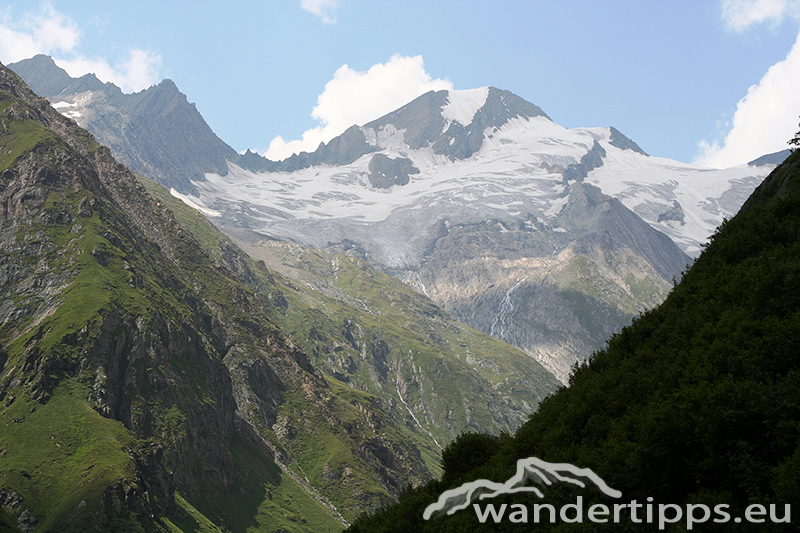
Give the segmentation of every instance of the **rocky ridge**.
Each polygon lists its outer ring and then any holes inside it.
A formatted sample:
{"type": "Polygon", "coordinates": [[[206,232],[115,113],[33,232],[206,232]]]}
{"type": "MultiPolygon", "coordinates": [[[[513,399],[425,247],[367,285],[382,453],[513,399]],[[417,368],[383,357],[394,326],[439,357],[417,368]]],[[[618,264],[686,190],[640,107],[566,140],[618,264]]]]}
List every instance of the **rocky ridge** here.
{"type": "MultiPolygon", "coordinates": [[[[464,91],[430,91],[395,111],[362,126],[354,126],[311,153],[301,153],[277,163],[252,153],[222,155],[204,166],[211,173],[190,177],[191,183],[170,181],[169,174],[142,166],[142,170],[200,209],[228,233],[243,229],[321,249],[353,255],[399,277],[473,327],[514,343],[566,380],[571,365],[602,346],[610,323],[616,328],[659,301],[722,219],[732,215],[772,166],[773,159],[754,161],[753,165],[715,171],[651,156],[615,128],[561,128],[538,107],[506,91],[486,87],[464,91]],[[612,210],[628,209],[654,229],[668,235],[689,258],[661,239],[640,236],[647,230],[636,222],[631,230],[610,238],[622,244],[569,244],[577,234],[560,225],[559,211],[570,203],[571,184],[579,182],[619,201],[612,210]],[[662,247],[635,246],[648,240],[662,247]]],[[[182,160],[185,150],[175,145],[170,154],[160,151],[166,140],[159,139],[156,147],[130,146],[137,156],[160,168],[168,168],[165,157],[182,160]]],[[[115,142],[115,129],[87,122],[101,141],[115,142]]],[[[54,71],[49,76],[75,88],[79,82],[54,71]]],[[[607,233],[622,226],[593,233],[602,242],[609,241],[607,233]]],[[[152,99],[145,92],[125,98],[152,99]]],[[[42,73],[27,73],[30,78],[46,80],[42,73]]],[[[204,160],[196,154],[189,158],[198,165],[204,160]]],[[[91,114],[94,104],[88,102],[84,112],[91,114]]],[[[68,116],[78,108],[63,107],[68,116]]],[[[157,131],[142,132],[157,139],[157,131]]]]}
{"type": "Polygon", "coordinates": [[[177,88],[172,80],[165,80],[154,86],[134,94],[126,94],[113,84],[100,82],[92,73],[79,78],[72,78],[48,56],[39,55],[8,66],[22,77],[35,93],[47,98],[55,108],[94,134],[98,141],[109,148],[116,159],[134,170],[171,187],[184,191],[194,190],[190,180],[203,179],[204,172],[226,172],[228,160],[237,161],[238,154],[214,134],[197,110],[177,88]]]}
{"type": "MultiPolygon", "coordinates": [[[[306,357],[269,318],[260,298],[246,288],[226,267],[210,257],[164,204],[150,197],[134,176],[90,136],[31,92],[11,70],[0,68],[2,135],[0,219],[2,236],[0,314],[0,413],[7,430],[0,439],[3,461],[0,479],[7,511],[19,526],[47,529],[57,523],[80,532],[89,525],[115,531],[124,523],[137,523],[149,529],[164,527],[202,503],[251,486],[241,470],[272,464],[284,488],[303,478],[310,491],[295,493],[291,501],[322,516],[302,530],[318,530],[336,523],[337,507],[349,517],[393,499],[405,485],[431,476],[414,444],[395,429],[390,440],[370,427],[376,417],[388,428],[395,423],[374,404],[368,417],[359,401],[339,397],[306,357]],[[324,484],[322,473],[308,471],[317,459],[302,455],[306,449],[339,449],[324,484]],[[339,479],[348,470],[362,481],[343,490],[339,479]],[[244,450],[249,450],[250,464],[242,464],[244,450]]],[[[234,520],[221,506],[204,509],[219,525],[234,520]]]]}

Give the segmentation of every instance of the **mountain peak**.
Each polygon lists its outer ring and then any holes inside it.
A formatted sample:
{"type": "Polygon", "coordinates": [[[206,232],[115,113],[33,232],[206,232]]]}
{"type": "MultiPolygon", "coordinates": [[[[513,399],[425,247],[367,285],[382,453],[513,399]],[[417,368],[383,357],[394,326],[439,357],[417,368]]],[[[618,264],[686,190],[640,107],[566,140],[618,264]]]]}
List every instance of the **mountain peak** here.
{"type": "Polygon", "coordinates": [[[166,78],[155,85],[153,87],[158,89],[175,93],[179,93],[180,92],[177,86],[173,80],[166,78]]]}
{"type": "Polygon", "coordinates": [[[539,117],[549,118],[539,107],[508,91],[489,86],[475,89],[429,91],[399,109],[363,126],[366,135],[377,139],[382,131],[403,131],[403,141],[410,149],[415,150],[431,146],[435,154],[446,155],[450,160],[467,159],[480,149],[484,140],[484,133],[487,128],[500,128],[512,119],[521,117],[527,119],[539,117]]]}
{"type": "Polygon", "coordinates": [[[463,90],[454,90],[448,91],[447,103],[442,108],[442,114],[446,120],[458,122],[464,126],[468,126],[472,121],[475,115],[478,111],[486,102],[489,93],[490,87],[482,87],[482,88],[463,90]]]}
{"type": "Polygon", "coordinates": [[[30,88],[37,94],[43,96],[50,96],[58,94],[75,80],[63,69],[57,66],[52,57],[40,54],[31,58],[20,61],[16,63],[9,64],[8,67],[22,77],[30,88]]]}
{"type": "Polygon", "coordinates": [[[487,115],[491,112],[495,119],[500,124],[493,124],[493,126],[498,127],[506,122],[510,119],[520,117],[528,118],[543,117],[549,120],[552,120],[541,108],[527,101],[510,91],[496,88],[490,86],[486,102],[482,109],[487,115]]]}
{"type": "Polygon", "coordinates": [[[764,155],[747,163],[751,166],[778,165],[787,159],[792,152],[791,149],[788,148],[781,151],[764,155]]]}
{"type": "Polygon", "coordinates": [[[173,187],[184,192],[194,191],[191,179],[203,179],[204,173],[210,171],[226,174],[228,160],[237,161],[238,154],[215,135],[195,107],[178,88],[173,80],[165,79],[143,91],[127,94],[112,83],[103,83],[93,74],[87,74],[79,78],[73,78],[56,64],[51,56],[39,55],[7,66],[21,77],[36,94],[46,97],[61,110],[66,109],[81,125],[94,133],[99,142],[109,147],[116,158],[134,170],[158,181],[169,188],[173,187]]]}
{"type": "Polygon", "coordinates": [[[349,164],[366,154],[384,149],[384,137],[392,137],[395,132],[402,132],[402,142],[410,151],[432,147],[435,154],[445,155],[452,160],[468,159],[482,146],[486,128],[499,128],[515,117],[527,118],[542,117],[551,120],[540,108],[508,91],[487,86],[468,90],[431,90],[419,96],[407,104],[379,118],[361,126],[352,126],[340,135],[326,143],[321,143],[313,153],[302,152],[279,162],[274,162],[253,154],[240,157],[236,162],[252,171],[293,171],[322,164],[341,165],[349,164]]]}
{"type": "Polygon", "coordinates": [[[610,134],[609,144],[618,148],[625,150],[631,150],[646,156],[650,155],[640,148],[638,144],[623,134],[613,126],[609,128],[610,134]]]}

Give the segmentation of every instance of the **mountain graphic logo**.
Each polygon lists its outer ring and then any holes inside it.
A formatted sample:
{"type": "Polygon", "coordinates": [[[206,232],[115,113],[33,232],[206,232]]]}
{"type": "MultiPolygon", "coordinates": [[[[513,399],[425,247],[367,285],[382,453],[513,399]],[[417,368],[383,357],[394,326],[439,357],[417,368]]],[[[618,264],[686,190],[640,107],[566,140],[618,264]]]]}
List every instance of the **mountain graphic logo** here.
{"type": "Polygon", "coordinates": [[[620,498],[623,493],[610,487],[590,469],[577,467],[568,463],[550,463],[534,457],[517,460],[517,472],[503,484],[483,479],[463,484],[460,487],[443,492],[437,501],[426,508],[423,514],[425,520],[446,515],[451,515],[466,508],[473,502],[493,498],[501,495],[525,492],[531,492],[544,499],[544,494],[537,486],[547,487],[559,483],[569,483],[581,488],[593,486],[609,497],[620,498]]]}

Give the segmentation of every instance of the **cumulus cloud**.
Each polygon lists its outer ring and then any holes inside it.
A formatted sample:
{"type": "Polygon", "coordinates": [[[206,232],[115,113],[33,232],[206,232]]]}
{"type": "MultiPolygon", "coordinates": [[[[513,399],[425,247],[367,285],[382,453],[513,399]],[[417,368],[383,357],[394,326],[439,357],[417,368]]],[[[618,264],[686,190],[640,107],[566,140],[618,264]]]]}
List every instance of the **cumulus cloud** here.
{"type": "Polygon", "coordinates": [[[319,126],[304,132],[301,139],[287,142],[280,136],[273,139],[264,155],[270,159],[281,160],[301,151],[314,152],[321,142],[327,142],[354,124],[360,125],[380,117],[404,105],[418,96],[431,90],[453,89],[450,80],[434,79],[425,71],[423,58],[395,55],[388,62],[374,65],[367,72],[359,72],[345,65],[339,68],[319,96],[311,115],[320,122],[319,126]]]}
{"type": "MultiPolygon", "coordinates": [[[[800,111],[800,93],[797,89],[800,84],[800,33],[785,59],[772,66],[757,84],[750,87],[746,95],[738,103],[730,124],[730,128],[722,143],[702,141],[698,144],[701,154],[693,162],[703,166],[722,168],[743,164],[762,155],[786,149],[786,143],[795,133],[800,111]]],[[[766,23],[779,23],[788,17],[795,18],[800,14],[800,0],[723,0],[721,4],[723,19],[728,27],[739,32],[766,23]]]]}
{"type": "Polygon", "coordinates": [[[0,18],[0,57],[4,63],[10,63],[28,58],[38,53],[71,52],[79,41],[81,33],[77,25],[68,17],[55,10],[51,5],[47,4],[37,13],[25,13],[20,20],[14,22],[8,14],[0,18]]]}
{"type": "Polygon", "coordinates": [[[782,150],[787,148],[787,142],[796,132],[800,107],[800,34],[786,59],[772,66],[757,84],[750,87],[746,96],[738,102],[732,121],[732,127],[726,136],[722,146],[704,141],[699,144],[703,154],[694,162],[704,166],[723,168],[745,163],[762,155],[782,150]]]}
{"type": "Polygon", "coordinates": [[[16,62],[40,54],[51,55],[57,64],[75,78],[93,72],[101,81],[114,83],[127,92],[137,91],[148,87],[159,80],[160,56],[148,51],[136,49],[129,50],[128,58],[114,65],[103,58],[89,58],[80,54],[77,50],[82,32],[76,23],[68,16],[57,11],[51,4],[47,3],[38,11],[27,12],[16,20],[7,14],[0,18],[0,61],[5,64],[16,62]]]}
{"type": "Polygon", "coordinates": [[[786,16],[797,15],[800,4],[797,0],[723,0],[721,6],[723,20],[729,28],[739,31],[749,28],[753,25],[770,22],[776,24],[781,22],[786,16]]]}
{"type": "Polygon", "coordinates": [[[64,69],[73,77],[79,77],[88,73],[94,73],[102,82],[111,82],[118,86],[125,92],[135,92],[146,88],[159,81],[159,70],[161,63],[161,56],[142,50],[134,49],[129,52],[128,59],[113,67],[105,59],[91,59],[81,56],[70,59],[54,59],[57,65],[64,69]]]}
{"type": "Polygon", "coordinates": [[[301,0],[301,8],[321,18],[324,23],[329,24],[334,24],[337,22],[336,11],[339,6],[339,0],[301,0]]]}

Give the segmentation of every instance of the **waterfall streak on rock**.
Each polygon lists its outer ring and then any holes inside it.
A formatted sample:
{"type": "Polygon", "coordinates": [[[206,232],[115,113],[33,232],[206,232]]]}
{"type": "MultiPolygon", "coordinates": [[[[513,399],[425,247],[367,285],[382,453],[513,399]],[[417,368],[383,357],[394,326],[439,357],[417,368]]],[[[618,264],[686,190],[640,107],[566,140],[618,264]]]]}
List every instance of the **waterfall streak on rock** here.
{"type": "Polygon", "coordinates": [[[396,383],[396,389],[398,396],[400,400],[407,410],[417,425],[431,437],[439,449],[443,449],[440,444],[430,431],[423,427],[412,411],[410,407],[405,401],[402,396],[399,390],[399,385],[400,384],[396,383]]]}
{"type": "Polygon", "coordinates": [[[506,293],[500,305],[499,312],[490,329],[490,335],[494,337],[502,339],[504,333],[508,325],[506,319],[510,320],[514,310],[513,304],[511,301],[511,296],[525,280],[525,278],[518,278],[514,284],[506,293]],[[495,327],[499,324],[500,327],[498,333],[495,332],[495,327]]]}

